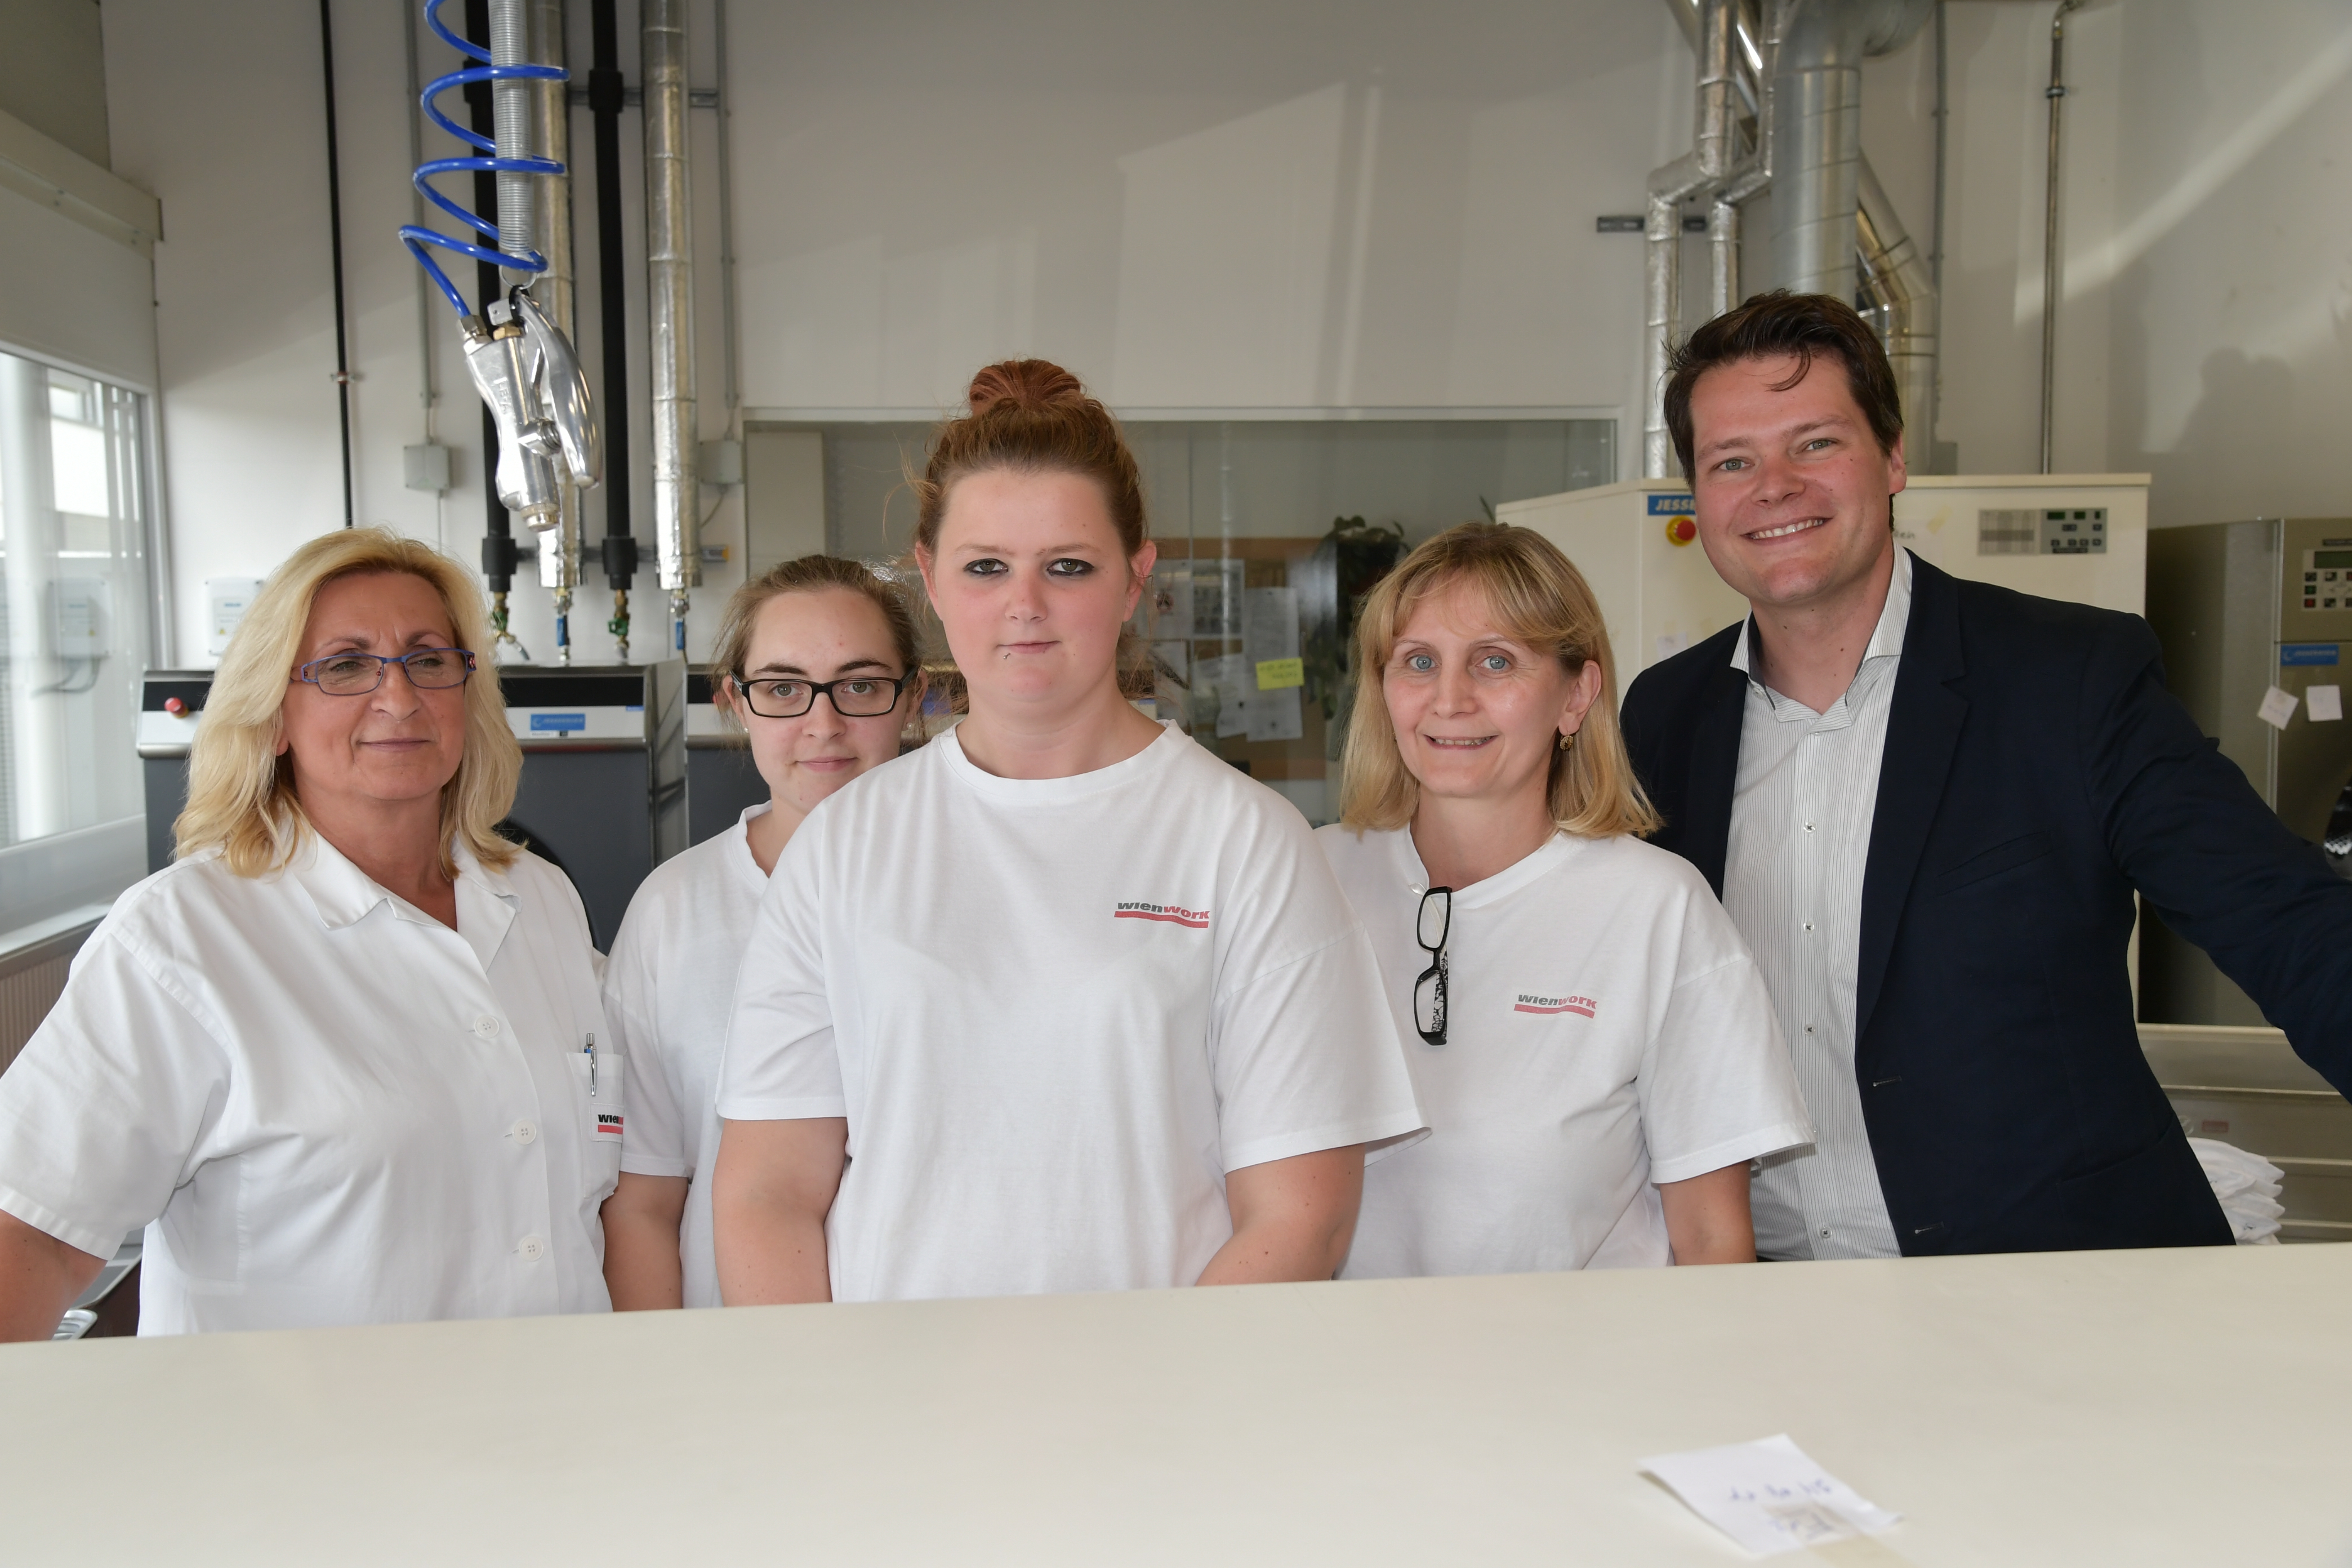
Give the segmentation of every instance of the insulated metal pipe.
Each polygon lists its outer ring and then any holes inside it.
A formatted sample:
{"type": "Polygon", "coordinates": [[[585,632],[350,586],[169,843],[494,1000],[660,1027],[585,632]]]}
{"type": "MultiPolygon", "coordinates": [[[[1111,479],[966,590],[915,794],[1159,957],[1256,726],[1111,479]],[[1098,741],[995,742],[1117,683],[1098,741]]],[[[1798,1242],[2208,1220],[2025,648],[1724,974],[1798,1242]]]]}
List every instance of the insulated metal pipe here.
{"type": "Polygon", "coordinates": [[[1899,388],[1906,437],[1906,454],[1916,472],[1928,472],[1933,460],[1937,414],[1938,300],[1930,268],[1903,226],[1866,158],[1859,162],[1857,249],[1863,292],[1868,300],[1899,388]]]}
{"type": "Polygon", "coordinates": [[[1861,64],[1864,58],[1891,52],[1908,41],[1933,13],[1933,0],[1800,0],[1789,17],[1778,52],[1773,87],[1776,151],[1773,178],[1773,261],[1776,284],[1797,292],[1820,292],[1850,300],[1855,295],[1860,165],[1861,64]]]}
{"type": "MultiPolygon", "coordinates": [[[[534,155],[533,132],[538,84],[524,80],[499,80],[490,83],[497,155],[502,158],[527,158],[534,155]]],[[[499,250],[518,258],[536,249],[536,184],[545,183],[530,174],[508,171],[496,174],[499,250]]],[[[534,63],[530,45],[530,0],[489,0],[491,64],[500,66],[534,63]]],[[[502,269],[502,283],[529,282],[531,274],[502,269]]]]}
{"type": "Polygon", "coordinates": [[[1722,180],[1735,158],[1737,133],[1733,26],[1736,15],[1734,0],[1700,0],[1696,110],[1693,153],[1700,177],[1711,183],[1722,180]]]}
{"type": "Polygon", "coordinates": [[[688,99],[686,0],[645,0],[642,8],[642,63],[652,419],[651,476],[659,583],[670,592],[674,622],[673,652],[684,652],[686,591],[701,582],[696,478],[696,420],[690,193],[688,132],[688,99]]]}
{"type": "MultiPolygon", "coordinates": [[[[572,224],[569,178],[532,178],[533,226],[548,267],[530,287],[531,295],[568,341],[576,342],[572,224]]],[[[568,615],[580,580],[583,502],[580,489],[567,482],[560,485],[557,526],[541,537],[539,579],[553,596],[557,623],[557,662],[571,662],[568,615]]],[[[569,164],[567,84],[558,79],[526,83],[531,93],[531,132],[538,155],[569,164]]],[[[566,64],[563,0],[528,0],[530,59],[534,63],[561,67],[566,64]]]]}
{"type": "MultiPolygon", "coordinates": [[[[1694,44],[1699,58],[1693,152],[1652,174],[1645,212],[1645,312],[1643,366],[1644,406],[1643,470],[1644,477],[1665,477],[1675,458],[1663,406],[1664,383],[1680,313],[1681,202],[1720,187],[1731,172],[1738,140],[1737,79],[1739,65],[1733,28],[1738,16],[1737,0],[1696,0],[1694,44]]],[[[1716,258],[1717,294],[1722,292],[1722,255],[1716,258]]]]}
{"type": "Polygon", "coordinates": [[[2063,84],[2064,19],[2081,0],[2060,0],[2052,21],[2050,81],[2045,94],[2048,104],[2048,137],[2041,365],[2040,472],[2054,472],[2054,381],[2056,320],[2063,279],[2060,219],[2062,104],[2068,91],[2063,84]]]}
{"type": "Polygon", "coordinates": [[[1708,216],[1710,267],[1709,319],[1729,312],[1739,301],[1738,248],[1740,242],[1740,211],[1736,203],[1718,194],[1711,203],[1708,216]]]}
{"type": "Polygon", "coordinates": [[[1693,158],[1685,157],[1654,174],[1645,212],[1644,284],[1645,306],[1643,366],[1644,409],[1642,474],[1648,479],[1667,477],[1675,459],[1662,403],[1675,328],[1679,296],[1680,203],[1698,184],[1693,158]]]}

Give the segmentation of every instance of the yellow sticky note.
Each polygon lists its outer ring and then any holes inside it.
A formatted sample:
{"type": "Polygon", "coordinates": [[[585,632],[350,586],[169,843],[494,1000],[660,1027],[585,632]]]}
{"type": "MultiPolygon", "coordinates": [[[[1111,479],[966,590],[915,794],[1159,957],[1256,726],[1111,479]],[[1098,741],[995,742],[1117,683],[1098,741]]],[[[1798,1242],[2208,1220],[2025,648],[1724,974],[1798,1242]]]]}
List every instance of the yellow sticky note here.
{"type": "Polygon", "coordinates": [[[1261,692],[1302,687],[1304,683],[1303,659],[1296,658],[1258,661],[1255,668],[1257,688],[1261,692]]]}

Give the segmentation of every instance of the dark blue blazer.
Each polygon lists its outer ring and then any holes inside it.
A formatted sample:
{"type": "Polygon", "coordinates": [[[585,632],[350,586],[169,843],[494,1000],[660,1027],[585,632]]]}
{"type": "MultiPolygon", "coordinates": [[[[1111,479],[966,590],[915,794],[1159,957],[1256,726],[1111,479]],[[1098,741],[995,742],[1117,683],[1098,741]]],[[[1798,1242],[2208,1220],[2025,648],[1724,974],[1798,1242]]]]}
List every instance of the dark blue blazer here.
{"type": "MultiPolygon", "coordinates": [[[[2165,688],[2157,638],[2140,618],[1958,580],[1914,557],[1912,607],[1894,692],[1863,889],[1854,1065],[1874,1161],[1898,1242],[1906,1255],[2230,1243],[2232,1235],[2138,1046],[2126,960],[2137,889],[2174,931],[2203,948],[2338,1090],[2352,1090],[2352,888],[2277,819],[2165,688]]],[[[1685,857],[1722,891],[1747,682],[1727,662],[1744,622],[1643,673],[1626,697],[1622,719],[1636,770],[1666,823],[1654,841],[1685,857]]]]}

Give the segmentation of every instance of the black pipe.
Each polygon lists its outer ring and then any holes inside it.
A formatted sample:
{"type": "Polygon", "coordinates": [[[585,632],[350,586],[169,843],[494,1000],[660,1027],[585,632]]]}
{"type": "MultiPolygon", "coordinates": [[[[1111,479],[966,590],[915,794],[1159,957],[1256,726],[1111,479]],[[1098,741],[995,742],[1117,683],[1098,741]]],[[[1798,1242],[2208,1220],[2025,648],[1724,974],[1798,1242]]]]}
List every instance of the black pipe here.
{"type": "Polygon", "coordinates": [[[320,0],[330,218],[337,384],[341,427],[344,528],[353,527],[355,521],[354,476],[352,435],[351,388],[341,206],[338,135],[331,0],[320,0]]]}
{"type": "MultiPolygon", "coordinates": [[[[481,408],[483,440],[482,480],[486,510],[486,533],[480,556],[487,591],[495,594],[509,593],[520,557],[511,534],[510,515],[498,496],[496,478],[499,437],[495,418],[486,403],[481,408]]],[[[489,82],[467,83],[462,89],[469,112],[470,128],[481,136],[495,137],[496,125],[489,82]]],[[[489,305],[505,295],[499,269],[493,263],[476,262],[479,317],[488,323],[489,305]]],[[[487,48],[490,32],[488,0],[467,0],[465,37],[487,48]]],[[[475,211],[492,215],[498,211],[497,175],[478,170],[473,176],[475,211]]]]}
{"type": "Polygon", "coordinates": [[[619,138],[625,84],[617,66],[616,0],[593,0],[593,64],[588,78],[588,102],[593,117],[598,221],[599,274],[604,391],[605,535],[603,543],[603,567],[614,592],[630,588],[639,563],[633,535],[628,468],[627,342],[619,138]]]}

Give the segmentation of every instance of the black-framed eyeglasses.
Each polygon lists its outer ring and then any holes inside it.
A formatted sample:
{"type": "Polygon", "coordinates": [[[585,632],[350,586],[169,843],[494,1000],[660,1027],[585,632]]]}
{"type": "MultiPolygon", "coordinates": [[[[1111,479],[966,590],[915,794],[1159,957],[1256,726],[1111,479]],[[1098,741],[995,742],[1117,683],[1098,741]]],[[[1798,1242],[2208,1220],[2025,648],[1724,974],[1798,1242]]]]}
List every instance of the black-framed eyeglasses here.
{"type": "Polygon", "coordinates": [[[1416,936],[1419,945],[1433,957],[1430,964],[1415,980],[1413,990],[1415,1023],[1422,1038],[1431,1046],[1444,1046],[1447,1038],[1447,986],[1449,968],[1445,949],[1450,928],[1451,888],[1432,886],[1423,896],[1416,917],[1416,936]]]}
{"type": "Polygon", "coordinates": [[[738,671],[732,679],[751,711],[758,716],[779,719],[800,717],[811,711],[818,696],[826,697],[838,715],[846,718],[879,717],[890,712],[918,672],[912,670],[897,679],[870,675],[845,677],[828,682],[814,682],[803,679],[782,677],[751,679],[738,671]]]}
{"type": "Polygon", "coordinates": [[[371,693],[382,685],[389,666],[400,665],[412,687],[421,689],[441,689],[465,685],[474,668],[476,657],[470,650],[448,647],[422,648],[400,657],[379,656],[351,650],[310,661],[295,669],[295,679],[316,686],[330,695],[346,696],[371,693]]]}

